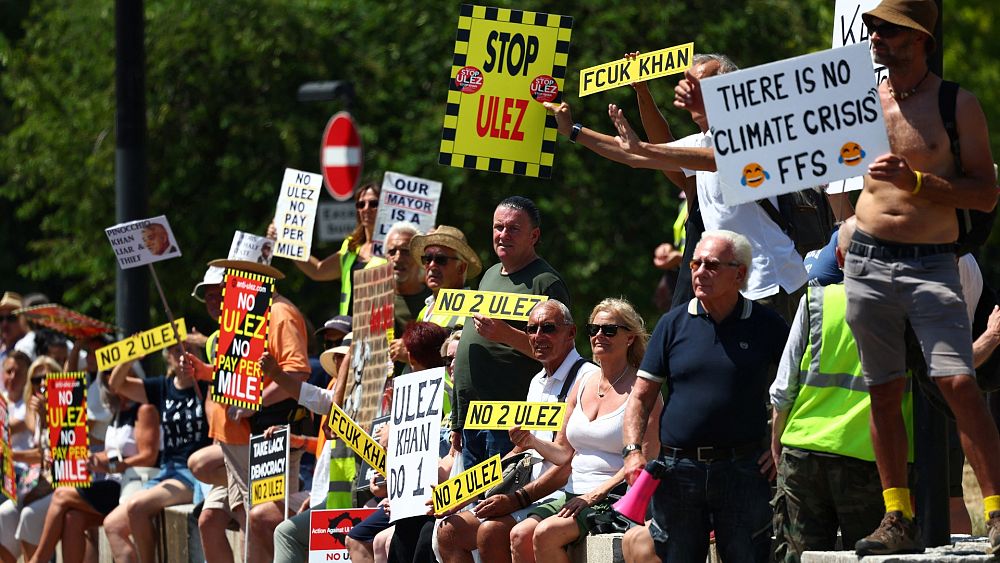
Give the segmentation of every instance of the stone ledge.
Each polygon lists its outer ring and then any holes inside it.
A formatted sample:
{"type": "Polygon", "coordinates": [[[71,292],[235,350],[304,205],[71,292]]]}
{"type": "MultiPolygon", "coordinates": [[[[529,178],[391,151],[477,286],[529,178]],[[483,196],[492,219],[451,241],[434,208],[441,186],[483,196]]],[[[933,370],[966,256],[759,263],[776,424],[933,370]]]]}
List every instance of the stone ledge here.
{"type": "Polygon", "coordinates": [[[933,548],[929,548],[922,554],[892,555],[859,557],[852,551],[826,552],[805,552],[802,556],[802,563],[869,563],[923,562],[964,563],[998,561],[994,557],[986,554],[988,544],[986,538],[970,538],[966,536],[952,537],[953,545],[933,548]]]}

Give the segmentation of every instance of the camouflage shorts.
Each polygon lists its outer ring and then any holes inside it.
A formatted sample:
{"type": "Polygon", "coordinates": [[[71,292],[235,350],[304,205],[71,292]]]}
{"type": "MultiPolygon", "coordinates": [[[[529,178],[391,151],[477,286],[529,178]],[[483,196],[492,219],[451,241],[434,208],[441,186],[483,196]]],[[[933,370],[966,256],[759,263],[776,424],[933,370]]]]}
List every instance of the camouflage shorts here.
{"type": "Polygon", "coordinates": [[[841,529],[844,549],[852,549],[856,541],[864,537],[879,526],[884,510],[881,484],[875,463],[848,457],[823,455],[792,448],[784,448],[779,465],[776,496],[773,500],[775,540],[774,562],[799,562],[802,551],[835,549],[838,529],[841,529]]]}

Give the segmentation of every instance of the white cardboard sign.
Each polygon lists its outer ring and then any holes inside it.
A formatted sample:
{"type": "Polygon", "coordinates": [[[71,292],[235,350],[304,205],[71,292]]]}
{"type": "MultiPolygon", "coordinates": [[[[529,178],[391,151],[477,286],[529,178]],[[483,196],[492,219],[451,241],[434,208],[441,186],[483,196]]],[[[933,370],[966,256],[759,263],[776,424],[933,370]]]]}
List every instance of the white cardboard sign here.
{"type": "Polygon", "coordinates": [[[716,163],[720,176],[725,204],[732,206],[855,176],[864,172],[874,159],[890,150],[867,42],[766,64],[742,71],[710,77],[702,81],[707,116],[712,130],[716,163]]]}
{"type": "Polygon", "coordinates": [[[444,368],[440,367],[409,374],[394,379],[387,458],[387,484],[391,509],[390,517],[392,522],[408,517],[424,515],[429,510],[426,501],[432,498],[433,488],[437,483],[437,465],[439,449],[441,413],[444,389],[444,368]]]}
{"type": "Polygon", "coordinates": [[[375,230],[373,234],[373,255],[385,256],[385,239],[392,225],[400,221],[406,221],[414,224],[422,234],[434,227],[442,190],[442,183],[430,180],[387,171],[384,176],[375,230]]]}
{"type": "Polygon", "coordinates": [[[322,175],[286,168],[282,183],[274,220],[277,231],[274,255],[303,262],[309,259],[319,195],[323,185],[322,175]]]}
{"type": "Polygon", "coordinates": [[[180,256],[182,256],[166,217],[162,215],[156,217],[123,223],[105,229],[106,234],[112,246],[121,269],[127,269],[180,256]]]}
{"type": "Polygon", "coordinates": [[[239,260],[253,262],[270,265],[273,254],[274,242],[268,238],[241,231],[236,231],[234,235],[228,255],[229,260],[239,260]]]}

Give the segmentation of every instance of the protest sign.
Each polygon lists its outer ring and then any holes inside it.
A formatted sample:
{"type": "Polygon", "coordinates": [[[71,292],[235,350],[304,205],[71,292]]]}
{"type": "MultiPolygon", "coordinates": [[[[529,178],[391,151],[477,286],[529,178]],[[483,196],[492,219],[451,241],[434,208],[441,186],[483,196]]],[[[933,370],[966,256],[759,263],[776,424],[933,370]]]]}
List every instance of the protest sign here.
{"type": "Polygon", "coordinates": [[[726,205],[732,206],[855,176],[879,156],[890,150],[867,42],[793,58],[737,72],[714,76],[701,81],[708,119],[712,129],[716,163],[726,205]]]}
{"type": "Polygon", "coordinates": [[[387,485],[391,507],[390,518],[392,522],[408,517],[424,515],[427,511],[426,501],[430,499],[437,480],[437,465],[439,449],[441,412],[444,390],[445,368],[439,367],[409,374],[394,379],[388,448],[388,466],[387,485]]]}
{"type": "Polygon", "coordinates": [[[384,176],[373,238],[372,253],[378,256],[385,256],[385,240],[392,225],[397,222],[404,221],[414,224],[421,233],[427,233],[435,224],[442,188],[442,183],[434,181],[387,171],[384,176]]]}
{"type": "Polygon", "coordinates": [[[309,259],[318,202],[323,180],[322,175],[286,168],[274,218],[277,235],[274,252],[276,256],[302,261],[309,259]]]}
{"type": "Polygon", "coordinates": [[[537,12],[463,4],[460,9],[439,158],[441,164],[487,171],[544,178],[551,178],[556,136],[556,123],[540,102],[560,102],[564,83],[573,21],[571,17],[537,12]]]}
{"type": "Polygon", "coordinates": [[[507,320],[526,321],[531,310],[537,303],[545,301],[549,298],[544,295],[537,295],[484,291],[441,289],[435,301],[432,314],[439,314],[470,317],[474,314],[479,314],[489,318],[507,320]]]}
{"type": "Polygon", "coordinates": [[[337,405],[333,404],[327,419],[327,424],[334,433],[343,440],[345,444],[360,456],[362,460],[381,474],[386,476],[386,451],[337,405]]]}
{"type": "Polygon", "coordinates": [[[492,487],[503,479],[500,455],[495,455],[487,460],[442,483],[435,487],[433,496],[434,512],[438,514],[467,501],[476,495],[492,487]]]}
{"type": "Polygon", "coordinates": [[[107,370],[126,362],[132,361],[164,348],[175,345],[179,342],[177,336],[182,342],[187,335],[185,322],[182,318],[176,320],[176,335],[170,323],[165,324],[139,333],[131,337],[100,348],[96,350],[97,364],[99,371],[107,370]]]}
{"type": "Polygon", "coordinates": [[[318,206],[318,239],[322,242],[331,242],[344,240],[353,231],[357,224],[356,209],[353,202],[321,202],[318,206]]]}
{"type": "Polygon", "coordinates": [[[44,304],[18,310],[16,314],[23,316],[27,321],[41,325],[72,338],[87,339],[112,332],[114,328],[110,325],[57,304],[44,304]]]}
{"type": "Polygon", "coordinates": [[[161,216],[118,224],[105,229],[106,234],[112,246],[121,268],[127,269],[180,256],[181,254],[166,216],[161,216]]]}
{"type": "Polygon", "coordinates": [[[227,268],[223,291],[223,298],[212,391],[212,397],[216,402],[259,411],[262,398],[262,375],[258,362],[267,348],[268,329],[274,286],[273,278],[259,274],[227,268]]]}
{"type": "Polygon", "coordinates": [[[526,430],[545,430],[557,432],[562,428],[565,412],[566,403],[516,401],[504,402],[470,401],[464,428],[472,430],[508,430],[516,425],[526,430]]]}
{"type": "Polygon", "coordinates": [[[634,58],[625,58],[587,68],[580,71],[580,97],[611,89],[682,72],[690,68],[694,53],[694,43],[688,43],[651,52],[640,54],[634,58]]]}
{"type": "Polygon", "coordinates": [[[0,493],[12,501],[16,503],[16,478],[13,464],[9,422],[9,413],[6,400],[1,392],[0,394],[0,493]]]}
{"type": "Polygon", "coordinates": [[[87,372],[46,373],[47,418],[52,461],[53,486],[88,487],[91,479],[87,464],[89,457],[89,439],[87,429],[87,372]]]}
{"type": "Polygon", "coordinates": [[[309,563],[326,563],[332,561],[340,561],[349,562],[351,558],[345,542],[347,535],[353,527],[359,524],[380,508],[362,508],[353,509],[312,510],[310,514],[309,539],[309,563]]]}
{"type": "MultiPolygon", "coordinates": [[[[382,459],[382,466],[380,470],[376,470],[371,464],[362,457],[361,464],[357,474],[355,485],[355,490],[368,490],[370,485],[371,479],[377,474],[382,475],[384,481],[385,474],[384,457],[382,459]]],[[[374,418],[371,425],[372,430],[368,436],[377,437],[380,429],[388,424],[390,416],[385,415],[374,418]]]]}
{"type": "Polygon", "coordinates": [[[274,501],[287,501],[286,474],[289,463],[289,450],[288,446],[289,428],[286,424],[267,437],[263,435],[250,435],[249,456],[249,486],[252,506],[274,501]]]}
{"type": "Polygon", "coordinates": [[[353,302],[352,328],[353,338],[353,348],[343,411],[362,428],[370,427],[372,420],[378,413],[387,377],[392,371],[392,364],[389,357],[388,344],[394,321],[394,298],[393,269],[389,263],[376,267],[354,271],[352,288],[353,302]]]}
{"type": "Polygon", "coordinates": [[[237,230],[234,235],[228,255],[228,259],[233,260],[239,260],[263,264],[270,265],[273,254],[274,241],[267,238],[237,230]]]}

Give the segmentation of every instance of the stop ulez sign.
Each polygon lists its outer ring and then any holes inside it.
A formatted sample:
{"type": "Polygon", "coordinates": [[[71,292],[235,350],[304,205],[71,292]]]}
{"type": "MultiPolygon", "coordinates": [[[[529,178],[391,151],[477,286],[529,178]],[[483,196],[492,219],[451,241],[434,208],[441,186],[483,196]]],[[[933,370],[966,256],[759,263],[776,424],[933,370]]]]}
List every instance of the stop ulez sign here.
{"type": "Polygon", "coordinates": [[[337,112],[327,123],[322,139],[321,158],[322,174],[328,191],[337,201],[346,201],[351,199],[362,174],[362,144],[357,126],[348,112],[337,112]]]}

